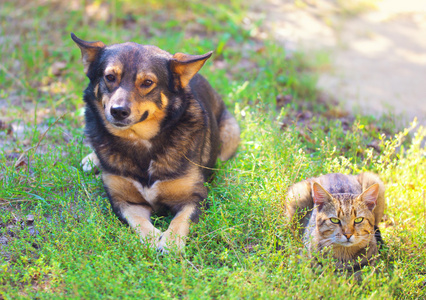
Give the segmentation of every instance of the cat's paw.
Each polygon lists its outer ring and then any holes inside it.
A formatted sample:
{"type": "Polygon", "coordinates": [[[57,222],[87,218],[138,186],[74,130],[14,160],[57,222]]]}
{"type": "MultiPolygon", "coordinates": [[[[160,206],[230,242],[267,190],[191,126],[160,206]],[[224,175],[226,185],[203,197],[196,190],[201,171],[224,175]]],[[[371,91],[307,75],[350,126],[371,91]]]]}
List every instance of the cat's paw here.
{"type": "Polygon", "coordinates": [[[99,172],[100,163],[99,159],[95,153],[93,152],[92,152],[84,158],[83,159],[81,163],[82,168],[84,172],[95,172],[95,173],[99,172]]]}
{"type": "Polygon", "coordinates": [[[157,251],[162,254],[166,254],[170,252],[180,253],[184,250],[185,242],[185,238],[172,232],[171,230],[166,230],[161,236],[157,245],[157,251]]]}

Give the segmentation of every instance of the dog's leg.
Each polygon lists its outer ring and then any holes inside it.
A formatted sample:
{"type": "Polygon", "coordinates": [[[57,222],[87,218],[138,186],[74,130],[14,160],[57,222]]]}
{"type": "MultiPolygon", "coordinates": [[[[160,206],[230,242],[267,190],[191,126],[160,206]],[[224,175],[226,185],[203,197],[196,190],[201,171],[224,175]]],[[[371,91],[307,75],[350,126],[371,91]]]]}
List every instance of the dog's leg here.
{"type": "Polygon", "coordinates": [[[100,167],[100,163],[99,159],[95,153],[96,152],[92,152],[84,158],[83,159],[81,163],[82,168],[84,172],[89,172],[93,170],[94,168],[98,168],[100,167]]]}
{"type": "Polygon", "coordinates": [[[151,246],[155,246],[161,235],[161,231],[154,227],[150,221],[151,210],[148,206],[140,205],[136,205],[128,204],[121,208],[122,215],[126,220],[132,229],[133,228],[140,236],[140,240],[144,243],[150,244],[151,246]]]}
{"type": "Polygon", "coordinates": [[[126,179],[122,177],[105,173],[103,173],[102,177],[104,184],[106,190],[114,211],[118,216],[120,218],[125,220],[140,236],[142,242],[152,244],[150,245],[155,246],[162,232],[153,226],[150,220],[152,210],[149,204],[145,201],[140,193],[132,183],[126,179]]]}
{"type": "Polygon", "coordinates": [[[168,229],[163,233],[157,246],[157,250],[161,252],[165,252],[169,249],[173,250],[182,251],[184,247],[186,238],[189,233],[190,221],[198,217],[198,209],[195,203],[192,203],[184,205],[180,211],[179,211],[171,222],[168,229]]]}
{"type": "Polygon", "coordinates": [[[225,161],[232,157],[235,153],[237,148],[240,141],[240,129],[236,120],[229,111],[225,109],[222,114],[219,125],[220,138],[221,142],[221,148],[220,152],[219,157],[222,161],[225,161]]]}

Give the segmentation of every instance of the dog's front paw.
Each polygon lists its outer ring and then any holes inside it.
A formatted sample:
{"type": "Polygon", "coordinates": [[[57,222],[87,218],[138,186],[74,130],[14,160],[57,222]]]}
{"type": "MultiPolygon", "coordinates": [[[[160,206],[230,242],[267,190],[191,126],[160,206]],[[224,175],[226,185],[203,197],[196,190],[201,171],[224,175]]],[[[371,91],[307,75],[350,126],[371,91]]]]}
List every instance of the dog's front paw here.
{"type": "Polygon", "coordinates": [[[92,152],[84,158],[83,159],[81,163],[82,168],[84,172],[92,172],[90,171],[99,172],[100,162],[97,156],[94,152],[92,152]]]}
{"type": "Polygon", "coordinates": [[[162,234],[162,232],[156,228],[153,228],[153,230],[149,232],[146,236],[141,236],[140,240],[141,240],[142,243],[147,245],[151,247],[156,247],[156,246],[161,238],[162,234]]]}
{"type": "Polygon", "coordinates": [[[174,233],[170,230],[166,230],[160,238],[158,243],[157,246],[157,251],[163,254],[165,254],[169,252],[176,252],[178,253],[183,251],[184,250],[185,242],[185,237],[183,237],[179,235],[174,233]]]}

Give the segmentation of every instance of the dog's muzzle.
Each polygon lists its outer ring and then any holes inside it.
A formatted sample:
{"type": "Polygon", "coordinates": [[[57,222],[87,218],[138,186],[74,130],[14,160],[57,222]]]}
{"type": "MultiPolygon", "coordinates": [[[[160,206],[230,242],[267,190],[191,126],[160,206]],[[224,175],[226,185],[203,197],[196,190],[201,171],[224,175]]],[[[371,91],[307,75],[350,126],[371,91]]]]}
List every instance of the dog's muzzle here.
{"type": "Polygon", "coordinates": [[[111,115],[114,119],[118,121],[122,121],[129,117],[131,113],[131,109],[129,107],[121,106],[114,106],[116,107],[111,107],[110,111],[111,115]]]}

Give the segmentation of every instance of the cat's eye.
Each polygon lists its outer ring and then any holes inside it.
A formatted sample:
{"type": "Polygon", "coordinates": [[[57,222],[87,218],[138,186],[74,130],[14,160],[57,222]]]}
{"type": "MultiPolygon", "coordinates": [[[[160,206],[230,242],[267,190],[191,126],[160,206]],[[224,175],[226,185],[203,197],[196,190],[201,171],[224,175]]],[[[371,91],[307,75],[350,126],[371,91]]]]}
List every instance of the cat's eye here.
{"type": "Polygon", "coordinates": [[[357,224],[361,223],[364,219],[363,217],[358,217],[360,218],[356,218],[354,221],[355,224],[357,224]]]}
{"type": "Polygon", "coordinates": [[[335,224],[339,224],[340,222],[340,220],[336,218],[330,218],[330,221],[335,224]]]}

